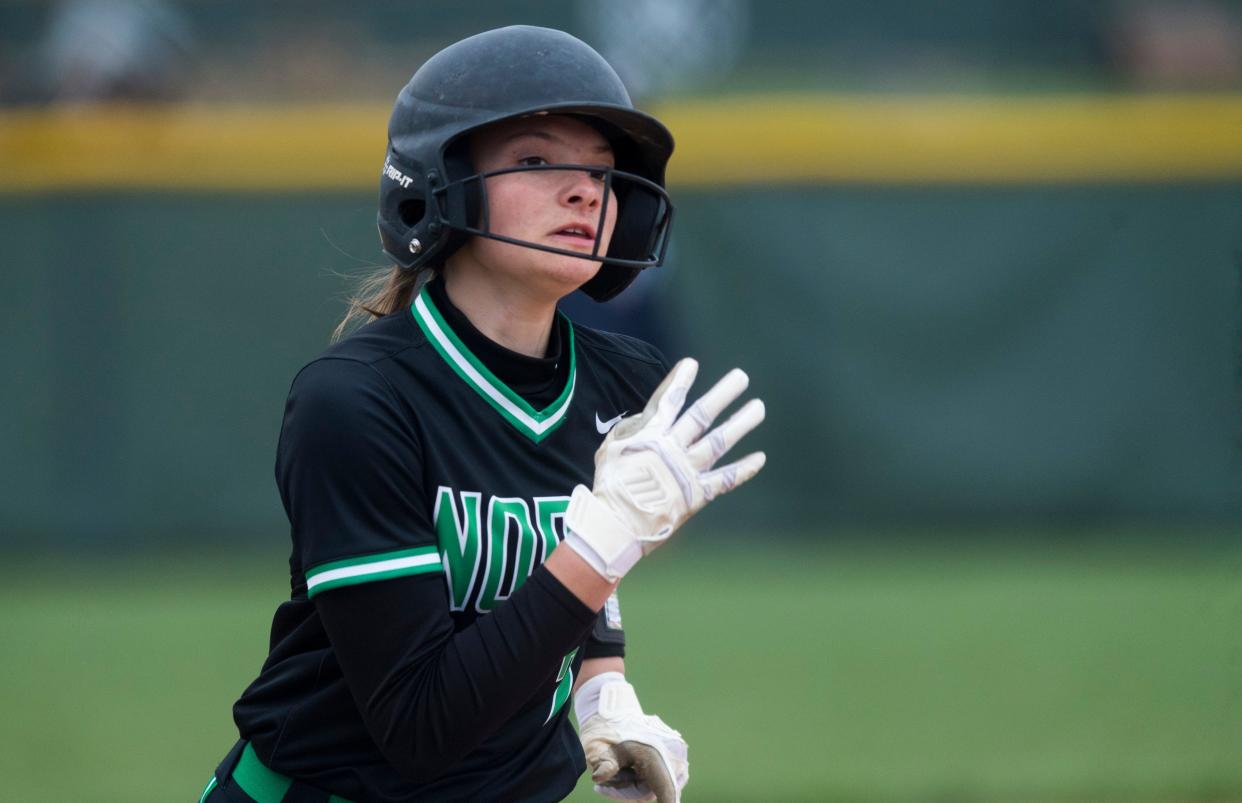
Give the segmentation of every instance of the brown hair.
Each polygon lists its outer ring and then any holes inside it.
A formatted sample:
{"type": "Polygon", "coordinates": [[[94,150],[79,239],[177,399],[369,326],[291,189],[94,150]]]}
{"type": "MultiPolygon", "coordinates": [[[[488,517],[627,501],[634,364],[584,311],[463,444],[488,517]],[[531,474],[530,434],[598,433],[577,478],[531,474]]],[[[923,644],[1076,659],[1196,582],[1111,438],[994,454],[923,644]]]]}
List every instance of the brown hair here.
{"type": "Polygon", "coordinates": [[[427,267],[407,271],[395,265],[389,268],[383,268],[362,279],[349,299],[349,307],[345,315],[333,331],[332,340],[337,341],[353,328],[411,305],[416,294],[423,284],[434,275],[434,269],[427,267]]]}

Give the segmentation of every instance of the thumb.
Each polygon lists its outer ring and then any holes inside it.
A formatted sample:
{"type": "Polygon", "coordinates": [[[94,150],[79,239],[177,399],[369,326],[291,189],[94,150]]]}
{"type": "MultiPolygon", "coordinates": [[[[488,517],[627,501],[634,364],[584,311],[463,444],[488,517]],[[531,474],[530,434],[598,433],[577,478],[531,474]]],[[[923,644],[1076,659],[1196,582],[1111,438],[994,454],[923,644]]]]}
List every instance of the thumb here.
{"type": "Polygon", "coordinates": [[[656,797],[657,803],[677,803],[679,798],[675,782],[658,750],[646,744],[635,741],[623,741],[616,746],[616,751],[624,763],[633,769],[640,784],[645,784],[656,797]]]}

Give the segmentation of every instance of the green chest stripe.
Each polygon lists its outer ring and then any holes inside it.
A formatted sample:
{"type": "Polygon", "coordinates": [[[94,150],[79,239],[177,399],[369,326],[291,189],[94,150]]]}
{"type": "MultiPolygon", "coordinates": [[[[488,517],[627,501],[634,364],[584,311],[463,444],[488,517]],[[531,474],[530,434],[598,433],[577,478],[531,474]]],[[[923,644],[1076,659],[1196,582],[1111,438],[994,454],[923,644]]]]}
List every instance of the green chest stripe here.
{"type": "Polygon", "coordinates": [[[536,410],[518,394],[497,377],[471,352],[446,323],[425,288],[416,298],[411,308],[414,319],[431,345],[457,375],[499,413],[503,419],[536,443],[545,438],[563,422],[570,407],[576,382],[576,359],[572,323],[568,327],[569,374],[565,387],[559,397],[543,410],[536,410]]]}

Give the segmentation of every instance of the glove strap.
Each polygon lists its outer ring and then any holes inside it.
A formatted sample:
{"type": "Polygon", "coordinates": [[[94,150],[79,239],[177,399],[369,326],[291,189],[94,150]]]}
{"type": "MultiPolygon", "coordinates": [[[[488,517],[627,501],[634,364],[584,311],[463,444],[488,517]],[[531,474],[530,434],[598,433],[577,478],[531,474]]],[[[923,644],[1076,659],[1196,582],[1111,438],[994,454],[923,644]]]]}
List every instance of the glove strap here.
{"type": "Polygon", "coordinates": [[[601,576],[614,583],[625,575],[642,556],[642,545],[610,508],[602,502],[583,484],[574,488],[564,519],[566,532],[565,543],[577,553],[601,576]]]}
{"type": "Polygon", "coordinates": [[[631,717],[643,717],[643,711],[638,701],[634,687],[624,680],[620,683],[612,683],[604,685],[600,690],[598,705],[600,711],[606,718],[631,717]]]}
{"type": "Polygon", "coordinates": [[[598,712],[601,692],[605,686],[615,682],[629,685],[623,673],[616,671],[609,671],[593,676],[582,683],[574,694],[574,713],[579,725],[598,712]]]}

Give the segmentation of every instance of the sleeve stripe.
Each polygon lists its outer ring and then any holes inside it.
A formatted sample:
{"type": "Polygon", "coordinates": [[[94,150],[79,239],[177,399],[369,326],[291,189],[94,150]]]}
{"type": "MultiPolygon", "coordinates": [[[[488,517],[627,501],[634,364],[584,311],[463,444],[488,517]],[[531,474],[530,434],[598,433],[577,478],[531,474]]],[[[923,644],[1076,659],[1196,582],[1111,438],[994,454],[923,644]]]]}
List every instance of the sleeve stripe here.
{"type": "Polygon", "coordinates": [[[328,563],[306,573],[308,597],[327,589],[402,576],[426,573],[442,570],[441,559],[435,546],[405,550],[328,563]]]}

